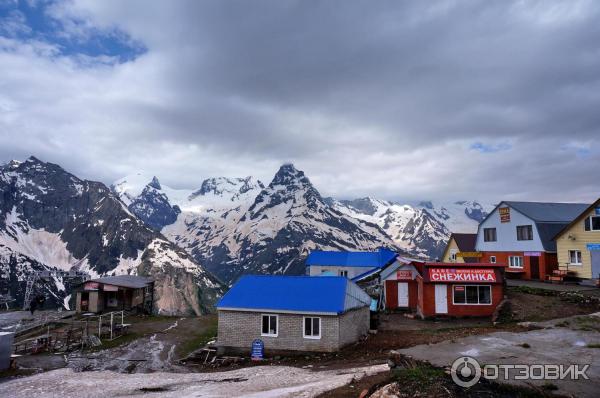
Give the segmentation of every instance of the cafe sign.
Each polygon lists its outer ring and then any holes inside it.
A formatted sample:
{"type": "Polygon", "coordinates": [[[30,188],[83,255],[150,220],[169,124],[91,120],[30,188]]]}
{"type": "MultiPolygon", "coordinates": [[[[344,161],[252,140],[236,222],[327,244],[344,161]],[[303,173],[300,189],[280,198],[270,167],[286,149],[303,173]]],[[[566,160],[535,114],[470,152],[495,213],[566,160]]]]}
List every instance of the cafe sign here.
{"type": "Polygon", "coordinates": [[[98,290],[99,288],[99,283],[95,282],[86,282],[84,285],[84,290],[88,291],[89,290],[98,290]]]}
{"type": "Polygon", "coordinates": [[[429,279],[433,282],[496,282],[496,275],[493,269],[483,269],[467,268],[463,269],[449,268],[431,268],[429,271],[429,279]]]}
{"type": "Polygon", "coordinates": [[[397,270],[396,273],[396,279],[399,280],[412,280],[412,271],[410,270],[397,270]]]}
{"type": "Polygon", "coordinates": [[[508,207],[503,207],[498,209],[501,223],[506,223],[510,222],[510,208],[508,207]]]}

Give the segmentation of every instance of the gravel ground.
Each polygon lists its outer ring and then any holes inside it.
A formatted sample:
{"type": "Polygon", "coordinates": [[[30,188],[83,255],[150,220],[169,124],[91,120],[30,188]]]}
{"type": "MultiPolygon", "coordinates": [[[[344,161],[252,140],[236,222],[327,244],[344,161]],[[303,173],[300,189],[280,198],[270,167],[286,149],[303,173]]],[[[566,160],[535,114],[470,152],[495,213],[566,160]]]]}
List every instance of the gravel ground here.
{"type": "Polygon", "coordinates": [[[77,373],[70,369],[61,369],[13,380],[0,385],[0,396],[17,398],[44,397],[124,397],[144,395],[150,397],[181,397],[185,396],[208,397],[312,397],[328,390],[342,386],[356,379],[388,370],[387,364],[367,367],[346,369],[342,370],[314,372],[308,369],[280,366],[263,366],[239,369],[226,372],[183,374],[174,373],[126,374],[107,371],[100,371],[77,373]]]}

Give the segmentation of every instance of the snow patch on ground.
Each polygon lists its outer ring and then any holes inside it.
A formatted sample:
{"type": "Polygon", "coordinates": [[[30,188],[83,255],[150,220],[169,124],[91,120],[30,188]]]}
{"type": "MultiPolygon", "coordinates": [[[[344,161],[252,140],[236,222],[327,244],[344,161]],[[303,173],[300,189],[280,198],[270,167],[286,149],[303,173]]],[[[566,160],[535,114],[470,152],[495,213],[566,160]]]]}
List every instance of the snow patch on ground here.
{"type": "Polygon", "coordinates": [[[310,370],[283,366],[261,366],[238,369],[224,372],[182,374],[161,372],[148,374],[139,373],[133,374],[116,373],[108,371],[76,373],[69,369],[61,369],[13,380],[0,384],[0,395],[18,398],[30,398],[34,393],[36,397],[81,397],[82,391],[89,397],[124,396],[139,396],[142,392],[141,388],[164,388],[160,393],[160,397],[179,397],[183,396],[206,397],[313,397],[349,383],[353,380],[390,370],[386,364],[366,367],[314,372],[310,370]]]}

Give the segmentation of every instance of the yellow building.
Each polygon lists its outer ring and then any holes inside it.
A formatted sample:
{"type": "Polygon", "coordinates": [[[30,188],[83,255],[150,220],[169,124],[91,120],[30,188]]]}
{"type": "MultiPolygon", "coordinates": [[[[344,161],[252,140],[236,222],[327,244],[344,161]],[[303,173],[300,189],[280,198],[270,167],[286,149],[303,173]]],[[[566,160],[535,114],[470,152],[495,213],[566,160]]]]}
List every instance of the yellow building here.
{"type": "Polygon", "coordinates": [[[450,237],[443,254],[442,258],[442,262],[466,263],[477,262],[478,258],[474,256],[477,234],[457,233],[453,233],[450,237]]]}
{"type": "Polygon", "coordinates": [[[558,264],[560,269],[566,270],[571,274],[583,279],[596,279],[600,278],[600,199],[598,199],[572,222],[558,233],[554,239],[557,244],[557,248],[558,264]]]}

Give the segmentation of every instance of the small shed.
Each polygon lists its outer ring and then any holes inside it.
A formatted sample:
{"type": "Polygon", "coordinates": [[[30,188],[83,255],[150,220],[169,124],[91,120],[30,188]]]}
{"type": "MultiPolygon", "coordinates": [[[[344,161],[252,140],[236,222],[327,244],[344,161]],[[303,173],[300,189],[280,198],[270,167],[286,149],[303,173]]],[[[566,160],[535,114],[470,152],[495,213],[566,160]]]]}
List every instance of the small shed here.
{"type": "Polygon", "coordinates": [[[302,276],[243,276],[223,297],[217,304],[218,316],[218,332],[217,345],[221,351],[233,353],[249,353],[254,339],[263,340],[265,353],[297,351],[334,352],[344,346],[355,342],[368,333],[369,327],[369,307],[372,299],[355,284],[345,277],[333,276],[314,277],[302,276]]]}
{"type": "Polygon", "coordinates": [[[152,279],[146,277],[131,275],[120,275],[118,276],[110,276],[90,280],[80,284],[76,290],[76,312],[85,312],[100,313],[105,311],[128,310],[135,309],[145,313],[152,313],[153,307],[153,293],[154,283],[152,279]]]}
{"type": "Polygon", "coordinates": [[[400,258],[396,262],[383,269],[380,275],[380,280],[383,287],[383,303],[386,310],[404,309],[409,310],[416,310],[418,298],[418,285],[416,279],[420,272],[415,267],[412,262],[405,262],[400,258]]]}

